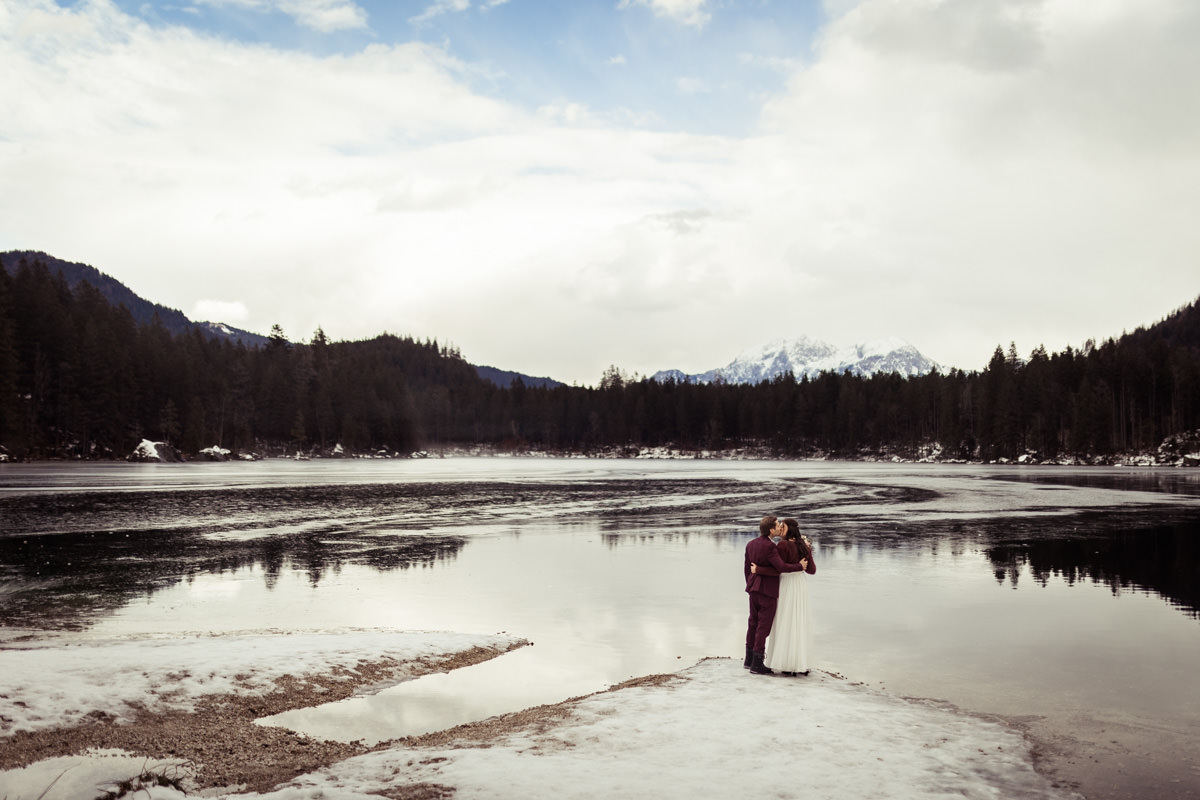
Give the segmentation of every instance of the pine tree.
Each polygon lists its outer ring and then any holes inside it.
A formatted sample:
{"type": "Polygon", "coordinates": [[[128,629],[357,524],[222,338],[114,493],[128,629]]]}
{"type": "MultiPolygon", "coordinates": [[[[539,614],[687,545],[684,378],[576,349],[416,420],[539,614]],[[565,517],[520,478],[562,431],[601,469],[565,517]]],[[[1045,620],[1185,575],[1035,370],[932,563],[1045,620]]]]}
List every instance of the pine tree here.
{"type": "Polygon", "coordinates": [[[180,434],[180,423],[178,410],[173,399],[168,399],[161,411],[159,419],[159,430],[164,442],[170,444],[177,440],[180,434]]]}
{"type": "Polygon", "coordinates": [[[11,316],[11,280],[2,263],[0,263],[0,446],[6,446],[11,450],[17,446],[17,438],[19,430],[18,362],[15,338],[15,326],[11,316]]]}

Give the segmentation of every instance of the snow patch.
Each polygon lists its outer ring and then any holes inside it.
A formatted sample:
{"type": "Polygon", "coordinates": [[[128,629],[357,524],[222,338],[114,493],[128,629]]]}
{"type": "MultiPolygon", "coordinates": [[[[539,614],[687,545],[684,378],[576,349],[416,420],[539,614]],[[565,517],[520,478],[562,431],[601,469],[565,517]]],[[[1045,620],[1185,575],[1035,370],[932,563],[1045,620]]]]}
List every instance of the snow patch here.
{"type": "Polygon", "coordinates": [[[199,455],[202,459],[210,461],[228,461],[231,451],[218,445],[199,450],[199,455]]]}
{"type": "MultiPolygon", "coordinates": [[[[654,796],[660,800],[758,796],[812,800],[843,800],[850,797],[1067,800],[1080,796],[1058,789],[1033,769],[1031,749],[1020,733],[1000,723],[964,713],[936,702],[901,698],[820,671],[803,678],[752,676],[730,659],[707,659],[659,683],[603,692],[573,702],[565,719],[502,733],[484,747],[471,744],[416,749],[402,745],[347,760],[296,779],[266,795],[219,792],[225,798],[359,800],[366,797],[405,796],[406,788],[422,782],[454,787],[456,800],[541,797],[574,798],[654,796]]],[[[220,636],[45,643],[0,649],[0,673],[7,677],[0,712],[10,730],[71,724],[95,709],[122,714],[130,703],[143,702],[153,709],[188,706],[204,693],[229,690],[236,674],[241,693],[265,690],[277,675],[320,671],[386,655],[408,659],[477,646],[507,646],[513,638],[445,633],[342,631],[321,633],[254,633],[220,636]]],[[[48,760],[18,770],[0,771],[0,783],[10,800],[43,796],[47,800],[92,796],[91,788],[151,771],[186,770],[187,766],[108,751],[48,760]]],[[[146,786],[136,794],[149,800],[176,800],[183,795],[170,786],[146,786]]]]}
{"type": "Polygon", "coordinates": [[[559,724],[533,727],[505,735],[483,747],[395,749],[360,756],[295,780],[290,786],[258,797],[262,800],[343,799],[402,795],[404,785],[425,782],[455,787],[455,799],[553,797],[557,798],[636,797],[689,800],[700,797],[768,797],[825,800],[852,798],[987,798],[1063,800],[1080,796],[1059,790],[1033,769],[1030,748],[1020,734],[1002,724],[963,714],[935,703],[904,699],[816,672],[806,678],[751,676],[736,661],[713,659],[700,662],[664,685],[634,687],[590,696],[576,703],[570,717],[559,724]]]}
{"type": "Polygon", "coordinates": [[[386,658],[410,660],[466,650],[476,646],[503,648],[519,640],[505,635],[353,630],[349,631],[297,633],[260,632],[219,636],[203,635],[106,640],[60,641],[22,646],[11,642],[0,648],[0,675],[4,675],[4,690],[0,695],[0,735],[80,724],[90,716],[104,715],[118,722],[132,722],[136,704],[143,703],[150,711],[191,710],[202,696],[229,693],[265,693],[273,690],[276,677],[327,672],[338,666],[352,666],[359,661],[386,658]]]}
{"type": "Polygon", "coordinates": [[[139,781],[137,777],[149,774],[181,781],[191,778],[195,773],[195,766],[182,759],[150,759],[118,750],[91,750],[83,755],[58,757],[40,761],[23,768],[0,772],[0,796],[13,800],[75,800],[79,798],[99,798],[109,792],[118,793],[120,783],[131,780],[137,781],[137,790],[126,795],[133,798],[152,798],[156,800],[185,800],[186,794],[177,788],[139,781]]]}

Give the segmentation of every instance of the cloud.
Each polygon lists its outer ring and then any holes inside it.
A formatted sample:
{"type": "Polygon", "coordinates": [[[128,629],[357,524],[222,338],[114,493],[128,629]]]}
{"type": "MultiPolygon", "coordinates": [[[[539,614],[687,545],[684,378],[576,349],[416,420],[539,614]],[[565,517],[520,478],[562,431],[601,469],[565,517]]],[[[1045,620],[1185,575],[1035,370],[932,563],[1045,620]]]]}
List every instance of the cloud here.
{"type": "MultiPolygon", "coordinates": [[[[409,19],[409,23],[419,24],[447,13],[463,12],[470,8],[470,0],[434,0],[422,13],[409,19]]],[[[488,8],[499,3],[489,3],[488,8]]]]}
{"type": "Polygon", "coordinates": [[[611,313],[622,317],[675,311],[700,305],[715,306],[729,293],[727,253],[715,244],[715,228],[720,228],[722,221],[706,208],[651,215],[606,232],[602,240],[593,243],[581,268],[561,284],[561,291],[577,305],[606,309],[611,313]]]}
{"type": "Polygon", "coordinates": [[[61,8],[52,0],[11,0],[0,8],[0,69],[5,75],[5,113],[0,120],[0,241],[95,265],[155,302],[191,309],[199,298],[237,297],[247,311],[239,326],[265,333],[276,322],[299,338],[321,325],[334,338],[368,337],[387,330],[456,343],[471,361],[592,383],[610,363],[645,374],[670,366],[700,372],[770,338],[803,334],[839,343],[898,335],[945,364],[981,369],[996,344],[1058,348],[1154,321],[1197,295],[1200,200],[1200,9],[1188,0],[1146,0],[1137,7],[1061,0],[1016,3],[952,0],[904,4],[865,0],[830,21],[781,89],[764,103],[755,134],[739,138],[670,131],[567,94],[530,111],[474,91],[474,68],[425,43],[375,44],[356,52],[320,57],[222,40],[170,25],[147,25],[102,1],[61,8]]]}
{"type": "Polygon", "coordinates": [[[1004,0],[980,0],[976,2],[949,0],[945,2],[908,5],[874,3],[864,6],[845,23],[844,31],[859,44],[881,57],[945,62],[988,71],[1003,71],[1032,67],[1044,52],[1044,5],[1033,2],[1008,2],[1004,0]]]}
{"type": "Polygon", "coordinates": [[[1153,10],[1060,3],[947,2],[912,4],[864,2],[824,31],[815,63],[795,73],[786,91],[765,106],[763,124],[780,150],[774,184],[790,187],[772,200],[794,213],[770,236],[784,236],[783,224],[794,227],[788,259],[817,281],[818,296],[830,299],[865,270],[874,277],[853,294],[855,304],[904,319],[910,310],[936,304],[945,327],[926,324],[908,336],[936,356],[969,368],[982,362],[965,350],[962,332],[1059,348],[1089,335],[1119,334],[1119,323],[1105,329],[1096,309],[1125,320],[1151,322],[1200,289],[1185,270],[1187,250],[1200,242],[1178,214],[1183,183],[1200,177],[1200,55],[1186,42],[1200,33],[1200,13],[1187,3],[1155,2],[1153,10]],[[1131,287],[1127,276],[1153,263],[1159,288],[1131,287]],[[1033,314],[1043,320],[1035,326],[1016,318],[1033,314]]]}
{"type": "Polygon", "coordinates": [[[741,53],[737,56],[739,62],[747,65],[783,73],[790,74],[797,72],[805,66],[804,60],[799,57],[769,57],[754,53],[741,53]]]}
{"type": "MultiPolygon", "coordinates": [[[[29,186],[28,202],[0,199],[5,235],[123,276],[135,292],[175,307],[189,307],[215,290],[235,291],[256,314],[245,321],[257,330],[294,318],[280,299],[296,292],[298,310],[314,302],[353,302],[354,293],[369,291],[358,279],[327,268],[349,255],[357,269],[379,253],[400,253],[415,226],[378,211],[409,186],[408,203],[446,209],[445,192],[422,189],[439,184],[481,186],[479,174],[457,179],[452,172],[421,177],[443,159],[425,156],[431,146],[519,129],[528,122],[519,112],[472,93],[460,80],[460,66],[438,49],[424,45],[372,46],[355,55],[321,58],[207,38],[182,29],[147,26],[100,3],[60,11],[49,1],[11,4],[0,18],[1,66],[7,77],[6,103],[13,114],[0,123],[0,171],[7,185],[29,186]],[[120,246],[122,238],[146,245],[141,256],[120,246]],[[150,262],[166,260],[179,269],[150,270],[150,262]]],[[[288,328],[310,330],[316,317],[305,311],[288,328]]],[[[373,321],[377,331],[395,324],[373,321]]]]}
{"type": "Polygon", "coordinates": [[[239,301],[227,301],[206,299],[196,301],[189,318],[198,321],[206,321],[232,323],[241,322],[249,318],[249,313],[245,304],[239,301]]]}
{"type": "Polygon", "coordinates": [[[709,0],[621,0],[618,9],[626,9],[636,6],[648,7],[656,16],[666,18],[682,24],[702,29],[711,19],[711,15],[706,9],[709,0]]]}
{"type": "Polygon", "coordinates": [[[231,5],[263,12],[276,11],[292,17],[299,24],[322,33],[329,33],[341,30],[367,28],[367,15],[364,9],[349,0],[195,0],[199,5],[220,6],[231,5]]]}

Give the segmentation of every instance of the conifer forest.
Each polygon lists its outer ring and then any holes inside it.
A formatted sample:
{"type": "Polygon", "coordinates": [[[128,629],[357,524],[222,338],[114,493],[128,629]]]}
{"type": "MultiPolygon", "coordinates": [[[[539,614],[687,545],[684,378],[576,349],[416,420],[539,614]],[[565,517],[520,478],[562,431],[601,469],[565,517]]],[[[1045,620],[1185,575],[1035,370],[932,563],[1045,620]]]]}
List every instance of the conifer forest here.
{"type": "Polygon", "coordinates": [[[1200,428],[1200,310],[1193,301],[1159,323],[1101,342],[1049,353],[1043,346],[1026,355],[1000,345],[979,371],[948,370],[911,378],[826,373],[798,380],[789,375],[752,385],[661,382],[627,376],[614,365],[593,386],[498,386],[482,378],[453,346],[386,333],[364,341],[330,341],[319,328],[306,343],[291,343],[277,325],[264,346],[251,347],[196,330],[173,334],[158,320],[139,324],[124,305],[114,305],[87,281],[73,287],[42,262],[23,260],[0,271],[0,452],[8,458],[125,458],[143,438],[170,443],[187,455],[212,446],[261,455],[303,453],[393,454],[477,447],[518,452],[621,453],[651,446],[715,452],[751,447],[775,456],[856,458],[868,453],[985,461],[1004,459],[1100,459],[1117,454],[1149,452],[1200,428]]]}

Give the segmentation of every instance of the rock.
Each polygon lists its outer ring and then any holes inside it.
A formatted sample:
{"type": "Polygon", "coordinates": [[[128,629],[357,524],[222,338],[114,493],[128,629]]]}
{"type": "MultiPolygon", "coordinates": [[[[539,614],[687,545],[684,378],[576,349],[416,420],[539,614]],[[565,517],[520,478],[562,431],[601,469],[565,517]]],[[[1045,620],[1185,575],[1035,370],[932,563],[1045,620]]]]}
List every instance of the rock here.
{"type": "Polygon", "coordinates": [[[216,461],[221,462],[230,460],[230,450],[214,445],[214,446],[200,450],[198,454],[201,460],[210,461],[216,461]]]}
{"type": "Polygon", "coordinates": [[[163,442],[155,442],[144,439],[127,458],[128,461],[151,463],[180,463],[184,461],[178,449],[171,445],[163,442]]]}

